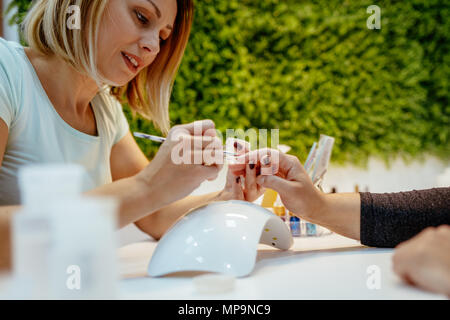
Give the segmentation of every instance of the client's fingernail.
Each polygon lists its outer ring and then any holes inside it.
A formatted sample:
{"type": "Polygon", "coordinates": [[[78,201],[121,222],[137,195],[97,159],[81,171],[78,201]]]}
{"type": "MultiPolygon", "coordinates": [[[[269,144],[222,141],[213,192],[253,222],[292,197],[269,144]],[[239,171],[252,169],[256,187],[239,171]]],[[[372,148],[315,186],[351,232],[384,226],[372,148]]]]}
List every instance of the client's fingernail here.
{"type": "Polygon", "coordinates": [[[254,163],[250,163],[249,166],[249,167],[252,171],[255,167],[255,164],[254,163]]]}
{"type": "Polygon", "coordinates": [[[243,148],[242,145],[237,142],[234,142],[234,148],[238,150],[239,151],[243,148]]]}
{"type": "Polygon", "coordinates": [[[236,183],[240,183],[240,177],[237,177],[236,179],[236,183]]]}
{"type": "Polygon", "coordinates": [[[261,161],[261,162],[264,163],[262,164],[267,166],[271,164],[271,160],[270,156],[267,155],[263,157],[261,161]]]}

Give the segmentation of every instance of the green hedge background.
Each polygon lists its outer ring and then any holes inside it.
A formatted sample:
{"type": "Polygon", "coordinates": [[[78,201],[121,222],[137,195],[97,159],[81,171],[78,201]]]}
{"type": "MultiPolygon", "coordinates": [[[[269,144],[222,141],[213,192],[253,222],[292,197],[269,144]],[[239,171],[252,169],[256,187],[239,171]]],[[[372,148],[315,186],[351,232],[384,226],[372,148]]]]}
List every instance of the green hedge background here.
{"type": "MultiPolygon", "coordinates": [[[[351,0],[304,1],[294,0],[197,0],[196,5],[195,21],[191,38],[181,69],[175,83],[170,113],[173,124],[184,123],[206,118],[212,119],[223,133],[229,128],[246,130],[250,128],[280,129],[280,143],[292,146],[292,153],[304,160],[310,147],[321,133],[334,136],[336,140],[332,161],[338,163],[366,164],[369,156],[381,157],[387,161],[399,155],[406,159],[419,158],[426,154],[436,155],[448,162],[450,158],[450,109],[449,105],[450,45],[450,0],[375,1],[351,0]],[[366,24],[369,15],[365,9],[374,3],[381,8],[381,30],[368,30],[366,24]]],[[[160,134],[148,121],[135,117],[125,108],[132,130],[160,134]]],[[[159,146],[145,141],[137,141],[150,158],[154,155],[159,146]]],[[[14,3],[20,5],[23,12],[30,0],[19,0],[14,3]]],[[[23,16],[17,16],[15,22],[19,22],[23,16]]]]}

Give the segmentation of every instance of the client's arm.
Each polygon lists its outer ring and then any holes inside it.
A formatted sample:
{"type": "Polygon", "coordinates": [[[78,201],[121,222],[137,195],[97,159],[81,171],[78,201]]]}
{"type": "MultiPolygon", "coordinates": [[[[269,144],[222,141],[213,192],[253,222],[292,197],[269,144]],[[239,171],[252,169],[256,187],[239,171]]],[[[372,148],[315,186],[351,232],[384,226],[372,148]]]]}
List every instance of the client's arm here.
{"type": "Polygon", "coordinates": [[[381,194],[361,193],[361,227],[360,231],[362,243],[369,246],[384,247],[394,247],[398,244],[413,237],[427,227],[434,227],[445,224],[450,224],[450,188],[439,188],[427,190],[381,194]]]}
{"type": "Polygon", "coordinates": [[[268,176],[259,176],[256,181],[260,186],[273,189],[279,193],[284,204],[291,212],[309,221],[326,227],[335,232],[354,239],[360,240],[364,245],[380,247],[394,247],[401,242],[409,239],[427,227],[445,224],[450,224],[450,188],[445,188],[397,193],[385,194],[358,193],[350,194],[324,194],[316,189],[297,157],[281,154],[275,150],[263,149],[247,154],[245,159],[238,159],[238,163],[229,167],[233,172],[241,173],[242,167],[250,159],[258,158],[258,164],[262,167],[273,167],[268,171],[271,172],[275,167],[278,171],[276,175],[268,176]],[[264,161],[260,161],[263,157],[267,159],[264,161]]]}

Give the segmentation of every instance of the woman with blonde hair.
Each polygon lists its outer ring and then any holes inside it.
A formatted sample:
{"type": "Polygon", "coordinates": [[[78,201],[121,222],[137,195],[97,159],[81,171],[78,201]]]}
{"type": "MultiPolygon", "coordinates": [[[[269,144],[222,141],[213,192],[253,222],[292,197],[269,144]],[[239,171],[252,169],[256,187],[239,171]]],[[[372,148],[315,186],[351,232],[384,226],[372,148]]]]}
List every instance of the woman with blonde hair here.
{"type": "MultiPolygon", "coordinates": [[[[173,82],[187,44],[193,18],[193,0],[41,0],[35,2],[23,25],[25,38],[30,46],[25,48],[15,43],[0,39],[0,206],[0,213],[14,211],[19,203],[17,173],[22,166],[35,163],[75,163],[83,165],[89,173],[90,195],[110,195],[118,197],[121,201],[119,220],[121,227],[133,222],[157,240],[177,218],[191,208],[212,201],[244,197],[240,181],[231,175],[223,191],[203,196],[187,197],[202,181],[215,179],[222,167],[220,163],[175,165],[170,157],[177,142],[171,138],[175,129],[170,130],[168,107],[173,82]],[[153,121],[169,138],[161,147],[153,161],[149,162],[137,145],[131,134],[119,101],[128,103],[132,110],[153,121]],[[79,28],[67,25],[74,7],[79,9],[81,19],[79,28]]],[[[184,140],[201,142],[199,147],[194,142],[192,152],[203,151],[208,143],[222,144],[215,135],[213,121],[206,121],[175,127],[185,131],[184,140]],[[200,133],[194,131],[195,124],[203,126],[200,133]]],[[[258,196],[247,194],[247,199],[258,196]]]]}

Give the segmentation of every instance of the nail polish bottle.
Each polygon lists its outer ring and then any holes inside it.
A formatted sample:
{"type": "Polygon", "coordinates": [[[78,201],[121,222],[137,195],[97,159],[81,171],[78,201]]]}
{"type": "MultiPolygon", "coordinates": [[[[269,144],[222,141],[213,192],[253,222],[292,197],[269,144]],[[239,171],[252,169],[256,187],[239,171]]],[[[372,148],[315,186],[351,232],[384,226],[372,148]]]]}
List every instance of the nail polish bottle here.
{"type": "Polygon", "coordinates": [[[266,189],[262,202],[261,206],[267,208],[273,208],[275,202],[278,194],[277,192],[271,189],[266,189]]]}
{"type": "Polygon", "coordinates": [[[286,211],[284,206],[279,195],[277,195],[277,197],[273,206],[273,212],[285,222],[286,222],[286,211]]]}
{"type": "Polygon", "coordinates": [[[317,236],[317,227],[316,225],[312,223],[306,222],[306,235],[309,236],[317,236]]]}
{"type": "Polygon", "coordinates": [[[300,223],[300,218],[299,218],[290,212],[289,213],[289,218],[291,233],[293,237],[299,237],[301,236],[300,223]]]}
{"type": "Polygon", "coordinates": [[[54,219],[51,213],[51,209],[56,200],[64,202],[81,194],[85,172],[83,168],[77,165],[62,165],[50,164],[48,165],[32,165],[21,168],[18,179],[20,190],[22,208],[13,218],[12,224],[13,274],[16,288],[12,295],[18,299],[49,299],[53,296],[50,286],[52,274],[50,270],[52,249],[56,242],[53,237],[54,225],[54,219]]]}
{"type": "Polygon", "coordinates": [[[300,235],[303,237],[307,235],[306,228],[306,221],[302,219],[300,221],[300,235]]]}

